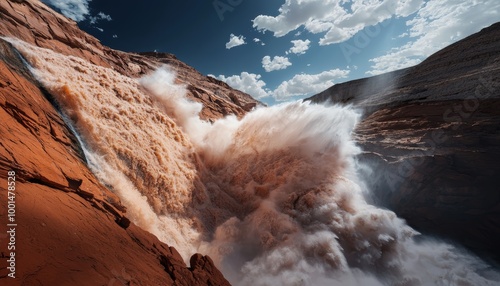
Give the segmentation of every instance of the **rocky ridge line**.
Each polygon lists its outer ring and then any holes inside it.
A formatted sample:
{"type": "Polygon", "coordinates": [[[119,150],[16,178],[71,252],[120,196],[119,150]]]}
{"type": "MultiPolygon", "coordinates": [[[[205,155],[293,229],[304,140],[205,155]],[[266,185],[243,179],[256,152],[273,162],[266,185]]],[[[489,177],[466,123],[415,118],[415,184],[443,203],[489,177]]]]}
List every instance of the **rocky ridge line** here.
{"type": "MultiPolygon", "coordinates": [[[[33,79],[16,50],[6,41],[0,39],[0,129],[0,201],[2,205],[8,204],[7,175],[9,171],[16,171],[16,270],[16,279],[8,278],[7,259],[11,252],[7,248],[7,208],[0,209],[0,284],[13,285],[230,285],[208,256],[193,254],[188,267],[176,250],[161,242],[153,235],[141,229],[127,219],[126,210],[121,204],[119,198],[99,182],[88,168],[77,138],[65,122],[51,96],[33,79]]],[[[162,64],[153,57],[118,52],[103,46],[94,38],[79,30],[76,23],[56,13],[39,1],[0,1],[0,35],[18,38],[41,47],[50,48],[64,54],[82,57],[96,64],[112,68],[130,76],[138,76],[154,69],[162,64]]],[[[229,88],[224,84],[205,77],[184,65],[176,67],[181,83],[184,79],[189,87],[203,81],[199,91],[200,97],[212,98],[211,104],[201,99],[205,107],[202,115],[207,119],[215,119],[230,113],[240,116],[246,112],[241,106],[258,103],[247,95],[229,88]],[[213,94],[218,90],[228,98],[213,94]]]]}
{"type": "Polygon", "coordinates": [[[347,103],[363,109],[365,114],[355,133],[356,139],[364,150],[362,161],[371,166],[376,172],[366,177],[375,193],[375,201],[393,210],[418,230],[457,241],[485,257],[500,261],[500,194],[498,184],[500,153],[500,22],[437,52],[421,63],[413,67],[377,76],[335,85],[309,99],[315,102],[347,103]]]}
{"type": "Polygon", "coordinates": [[[230,114],[234,114],[239,117],[260,103],[247,94],[229,87],[226,83],[201,74],[193,68],[179,60],[173,55],[165,53],[130,53],[114,50],[101,44],[99,40],[79,29],[77,23],[55,12],[50,8],[38,0],[23,0],[13,1],[9,0],[0,2],[0,14],[2,21],[0,25],[0,35],[14,37],[43,48],[47,48],[62,54],[75,56],[85,59],[94,64],[113,69],[125,75],[132,77],[139,77],[152,71],[163,65],[167,64],[176,71],[178,82],[187,85],[188,97],[204,105],[200,117],[207,120],[214,120],[230,114]]]}

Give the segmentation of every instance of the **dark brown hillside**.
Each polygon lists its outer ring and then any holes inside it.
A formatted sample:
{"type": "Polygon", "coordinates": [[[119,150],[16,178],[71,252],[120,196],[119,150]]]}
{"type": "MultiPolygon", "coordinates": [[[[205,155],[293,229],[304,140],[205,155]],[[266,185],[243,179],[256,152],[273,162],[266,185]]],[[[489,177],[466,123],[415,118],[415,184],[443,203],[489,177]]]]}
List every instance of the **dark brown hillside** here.
{"type": "Polygon", "coordinates": [[[314,102],[328,101],[353,104],[365,110],[365,117],[356,130],[356,139],[365,151],[361,159],[373,167],[374,175],[367,179],[375,193],[376,200],[394,210],[419,230],[453,239],[478,252],[496,259],[500,258],[500,193],[498,178],[500,174],[500,82],[500,23],[497,23],[434,54],[417,66],[377,76],[336,85],[310,98],[314,102]]]}

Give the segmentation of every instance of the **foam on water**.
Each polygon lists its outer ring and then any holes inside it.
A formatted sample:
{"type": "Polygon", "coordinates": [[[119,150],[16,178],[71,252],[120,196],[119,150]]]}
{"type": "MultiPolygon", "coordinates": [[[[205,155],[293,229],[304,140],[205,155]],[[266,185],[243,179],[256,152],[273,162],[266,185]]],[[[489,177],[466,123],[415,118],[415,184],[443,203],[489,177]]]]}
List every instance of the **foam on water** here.
{"type": "Polygon", "coordinates": [[[176,247],[186,260],[194,251],[209,254],[231,282],[241,285],[496,285],[499,275],[478,259],[448,244],[428,240],[418,243],[413,238],[418,234],[392,212],[369,204],[364,200],[362,186],[355,164],[356,156],[360,151],[350,137],[360,115],[349,107],[316,105],[296,102],[254,110],[240,120],[230,116],[212,123],[201,121],[198,116],[202,106],[185,99],[185,87],[174,84],[175,74],[165,67],[141,79],[128,78],[110,69],[94,65],[79,58],[62,55],[15,40],[9,39],[33,67],[32,72],[63,107],[87,145],[90,166],[101,181],[112,187],[128,209],[127,214],[135,223],[158,236],[161,240],[176,247]]]}

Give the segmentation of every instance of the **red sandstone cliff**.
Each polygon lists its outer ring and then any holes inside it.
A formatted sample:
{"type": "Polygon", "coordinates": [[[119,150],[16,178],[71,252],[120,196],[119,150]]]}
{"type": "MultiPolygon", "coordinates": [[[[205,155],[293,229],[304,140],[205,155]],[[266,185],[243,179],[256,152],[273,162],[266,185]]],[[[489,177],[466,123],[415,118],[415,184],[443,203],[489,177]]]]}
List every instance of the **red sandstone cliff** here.
{"type": "Polygon", "coordinates": [[[29,0],[21,1],[1,1],[0,6],[0,35],[18,38],[26,42],[67,55],[71,55],[83,58],[94,64],[112,68],[127,76],[138,77],[151,71],[166,63],[177,72],[178,81],[187,85],[188,95],[191,99],[203,103],[203,109],[201,113],[202,119],[216,119],[228,114],[241,116],[259,103],[249,95],[231,88],[225,83],[210,77],[204,76],[193,68],[178,60],[174,55],[163,53],[148,53],[138,54],[121,52],[102,45],[96,38],[80,30],[75,22],[55,12],[42,3],[36,0],[29,0]]]}
{"type": "MultiPolygon", "coordinates": [[[[126,210],[115,195],[99,182],[88,168],[77,140],[62,118],[50,96],[34,80],[13,47],[5,41],[0,40],[0,254],[0,284],[5,285],[230,285],[209,258],[198,254],[191,256],[189,267],[185,264],[176,250],[159,241],[156,237],[139,228],[128,220],[126,210]],[[7,260],[9,256],[7,229],[8,171],[15,171],[16,187],[15,193],[16,253],[16,280],[8,277],[7,260]]],[[[179,82],[186,84],[191,98],[203,103],[202,118],[215,119],[227,114],[241,116],[259,103],[248,95],[232,89],[224,83],[204,76],[171,55],[165,54],[135,54],[119,52],[101,45],[98,40],[78,29],[76,23],[56,13],[37,0],[23,1],[0,1],[0,35],[18,38],[41,47],[49,48],[58,52],[83,58],[95,64],[112,68],[128,76],[137,77],[167,63],[176,70],[179,82]]]]}

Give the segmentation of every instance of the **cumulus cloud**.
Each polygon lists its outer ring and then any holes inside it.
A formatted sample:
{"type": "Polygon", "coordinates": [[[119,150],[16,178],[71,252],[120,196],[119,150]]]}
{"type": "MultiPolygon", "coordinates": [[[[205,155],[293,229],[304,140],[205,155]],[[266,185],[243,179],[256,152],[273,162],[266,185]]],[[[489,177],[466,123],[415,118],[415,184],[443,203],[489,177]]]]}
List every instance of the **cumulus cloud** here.
{"type": "Polygon", "coordinates": [[[496,0],[491,0],[483,1],[480,4],[473,0],[465,1],[443,0],[430,0],[419,10],[415,17],[407,22],[410,41],[402,46],[394,48],[384,55],[374,58],[370,60],[373,64],[367,74],[374,75],[383,73],[415,65],[419,63],[428,56],[450,44],[474,33],[485,27],[490,25],[497,21],[500,17],[500,2],[496,0]]]}
{"type": "Polygon", "coordinates": [[[398,34],[398,38],[403,38],[409,36],[409,33],[405,32],[403,33],[399,35],[398,34]]]}
{"type": "Polygon", "coordinates": [[[261,43],[259,44],[263,46],[266,44],[263,42],[258,38],[254,38],[253,41],[256,43],[261,43]]]}
{"type": "Polygon", "coordinates": [[[106,14],[102,12],[99,12],[98,14],[94,16],[90,16],[89,18],[90,24],[95,24],[101,20],[110,21],[112,20],[111,16],[106,14]]]}
{"type": "Polygon", "coordinates": [[[318,74],[298,74],[288,81],[284,81],[273,91],[273,96],[276,100],[281,101],[285,100],[290,97],[297,96],[302,96],[309,95],[320,92],[332,86],[337,79],[346,78],[349,74],[349,70],[333,69],[331,70],[322,72],[318,74]]]}
{"type": "Polygon", "coordinates": [[[424,0],[408,0],[404,1],[394,0],[370,1],[356,0],[349,2],[342,0],[310,0],[306,1],[287,0],[279,9],[278,16],[260,15],[253,19],[253,27],[261,31],[268,31],[273,32],[276,37],[281,37],[301,27],[314,34],[322,33],[325,35],[319,40],[320,45],[326,45],[343,42],[347,40],[366,27],[377,24],[387,19],[394,17],[406,17],[416,12],[423,4],[424,0]]]}
{"type": "Polygon", "coordinates": [[[292,64],[287,57],[276,56],[271,59],[271,57],[269,56],[264,56],[262,60],[262,67],[266,70],[264,71],[268,72],[285,69],[290,66],[292,65],[292,64]]]}
{"type": "Polygon", "coordinates": [[[261,74],[256,74],[245,72],[243,72],[239,75],[234,75],[227,77],[223,75],[215,76],[210,74],[211,77],[218,79],[225,82],[232,87],[239,90],[249,94],[255,98],[261,98],[265,97],[269,95],[269,91],[265,88],[266,84],[261,78],[261,74]]]}
{"type": "Polygon", "coordinates": [[[287,54],[290,53],[299,54],[303,54],[309,49],[311,41],[307,39],[305,41],[301,40],[293,40],[290,42],[294,45],[293,46],[288,52],[287,50],[287,54]]]}
{"type": "Polygon", "coordinates": [[[59,10],[60,10],[63,15],[74,20],[78,22],[86,19],[86,17],[89,13],[89,3],[92,0],[44,0],[42,1],[59,10]]]}
{"type": "Polygon", "coordinates": [[[235,34],[230,34],[230,38],[228,42],[226,44],[226,49],[231,49],[231,48],[246,44],[245,39],[245,37],[241,35],[239,36],[233,35],[235,34]]]}

